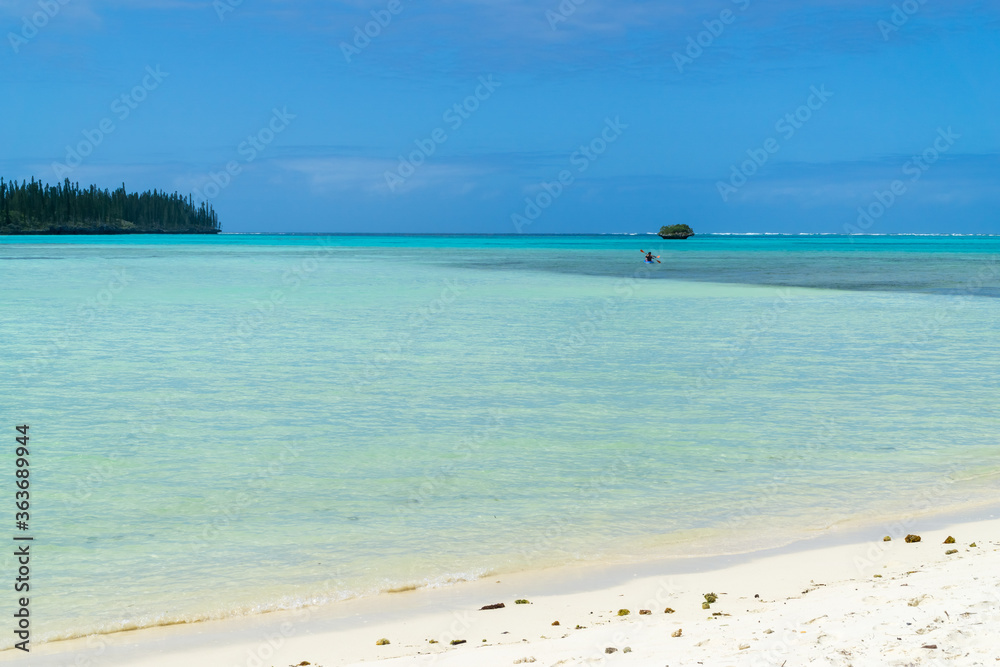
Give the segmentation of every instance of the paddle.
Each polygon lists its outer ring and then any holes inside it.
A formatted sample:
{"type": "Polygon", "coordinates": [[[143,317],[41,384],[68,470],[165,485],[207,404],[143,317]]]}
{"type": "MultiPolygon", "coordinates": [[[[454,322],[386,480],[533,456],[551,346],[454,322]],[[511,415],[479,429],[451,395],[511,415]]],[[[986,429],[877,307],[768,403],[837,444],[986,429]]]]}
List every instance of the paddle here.
{"type": "MultiPolygon", "coordinates": [[[[657,258],[657,263],[661,263],[658,258],[661,256],[655,256],[656,260],[657,258]]],[[[645,251],[641,250],[639,251],[645,254],[645,251]]]]}

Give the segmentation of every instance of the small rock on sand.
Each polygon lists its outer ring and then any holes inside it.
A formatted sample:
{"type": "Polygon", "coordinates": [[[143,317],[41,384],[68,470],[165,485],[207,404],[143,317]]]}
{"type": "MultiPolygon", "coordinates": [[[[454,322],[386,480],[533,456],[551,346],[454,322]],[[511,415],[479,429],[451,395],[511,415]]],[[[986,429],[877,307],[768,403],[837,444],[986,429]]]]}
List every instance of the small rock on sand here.
{"type": "Polygon", "coordinates": [[[919,535],[909,534],[904,538],[906,543],[917,543],[921,541],[921,537],[919,535]]]}
{"type": "Polygon", "coordinates": [[[681,637],[682,635],[682,629],[679,628],[679,629],[672,633],[671,637],[681,637]]]}

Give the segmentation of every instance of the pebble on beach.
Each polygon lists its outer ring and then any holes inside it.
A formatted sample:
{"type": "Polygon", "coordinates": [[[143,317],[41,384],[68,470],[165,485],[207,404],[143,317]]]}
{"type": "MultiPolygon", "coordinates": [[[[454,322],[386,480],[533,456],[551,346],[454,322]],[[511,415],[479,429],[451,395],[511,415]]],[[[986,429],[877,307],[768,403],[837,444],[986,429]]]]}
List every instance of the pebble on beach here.
{"type": "Polygon", "coordinates": [[[652,614],[651,610],[647,610],[643,609],[644,610],[640,610],[639,613],[641,615],[650,615],[652,614]]]}
{"type": "Polygon", "coordinates": [[[682,636],[682,629],[679,628],[679,629],[674,632],[671,636],[676,638],[682,636]]]}
{"type": "Polygon", "coordinates": [[[956,541],[954,537],[950,536],[949,536],[944,540],[944,544],[954,544],[956,541]]]}
{"type": "Polygon", "coordinates": [[[626,609],[619,609],[617,613],[618,616],[626,616],[630,614],[630,610],[626,609]]]}
{"type": "Polygon", "coordinates": [[[386,638],[382,638],[378,640],[377,639],[376,645],[380,646],[385,645],[389,645],[390,641],[386,638]]]}
{"type": "Polygon", "coordinates": [[[921,541],[921,537],[919,535],[909,534],[905,537],[905,543],[917,543],[921,541]]]}
{"type": "Polygon", "coordinates": [[[667,607],[666,609],[665,607],[664,613],[668,614],[672,614],[676,612],[675,611],[673,608],[667,607]]]}

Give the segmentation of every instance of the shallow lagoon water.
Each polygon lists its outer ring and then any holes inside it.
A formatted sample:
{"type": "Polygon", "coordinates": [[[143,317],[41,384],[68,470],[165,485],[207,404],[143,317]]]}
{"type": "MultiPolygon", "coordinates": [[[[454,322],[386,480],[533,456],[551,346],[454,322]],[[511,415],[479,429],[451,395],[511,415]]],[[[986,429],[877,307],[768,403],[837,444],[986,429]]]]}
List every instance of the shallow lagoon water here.
{"type": "Polygon", "coordinates": [[[760,548],[852,521],[880,519],[987,499],[997,491],[1000,351],[995,343],[1000,300],[1000,237],[700,237],[672,243],[653,237],[335,237],[226,235],[217,237],[5,238],[0,246],[3,428],[31,424],[34,549],[32,601],[38,639],[254,612],[568,562],[760,548]],[[638,252],[650,245],[664,263],[646,267],[638,252]]]}

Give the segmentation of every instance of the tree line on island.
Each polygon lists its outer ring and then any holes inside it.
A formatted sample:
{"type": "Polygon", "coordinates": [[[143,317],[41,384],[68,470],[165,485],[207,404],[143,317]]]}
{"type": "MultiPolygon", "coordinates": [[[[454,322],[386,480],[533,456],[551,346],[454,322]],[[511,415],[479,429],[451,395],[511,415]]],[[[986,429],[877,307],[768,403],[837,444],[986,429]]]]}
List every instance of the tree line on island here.
{"type": "Polygon", "coordinates": [[[658,234],[662,239],[685,239],[696,234],[691,227],[685,224],[675,224],[668,226],[662,226],[658,234]]]}
{"type": "Polygon", "coordinates": [[[212,234],[221,231],[217,214],[206,201],[196,205],[190,195],[186,198],[179,194],[155,190],[129,194],[124,185],[114,191],[97,189],[93,184],[86,190],[66,179],[61,185],[48,185],[34,179],[18,183],[0,178],[0,234],[194,234],[212,234]]]}

